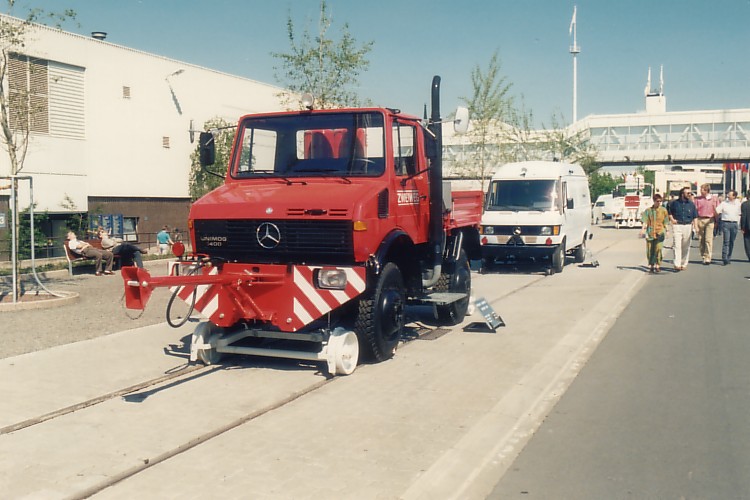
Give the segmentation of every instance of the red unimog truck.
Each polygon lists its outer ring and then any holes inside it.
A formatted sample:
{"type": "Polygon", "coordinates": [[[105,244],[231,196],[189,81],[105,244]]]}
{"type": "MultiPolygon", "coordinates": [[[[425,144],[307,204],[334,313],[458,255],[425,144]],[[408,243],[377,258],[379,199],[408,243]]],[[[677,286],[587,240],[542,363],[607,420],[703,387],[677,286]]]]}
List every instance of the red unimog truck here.
{"type": "MultiPolygon", "coordinates": [[[[469,259],[480,259],[479,228],[483,197],[482,191],[451,192],[442,177],[442,124],[439,107],[439,76],[432,83],[432,114],[426,125],[416,117],[386,108],[306,110],[248,115],[239,120],[224,184],[192,204],[188,224],[194,251],[189,255],[180,255],[170,276],[151,276],[146,270],[132,267],[122,269],[128,309],[143,309],[154,287],[172,287],[170,303],[182,299],[209,320],[198,325],[192,338],[191,359],[215,364],[223,352],[325,361],[331,375],[352,373],[361,354],[377,362],[392,357],[404,328],[406,304],[433,304],[439,323],[456,324],[463,320],[470,302],[471,282],[469,259]]],[[[212,165],[215,153],[212,133],[206,132],[200,136],[201,164],[212,165]]],[[[457,129],[468,126],[468,113],[461,109],[457,129]]]]}

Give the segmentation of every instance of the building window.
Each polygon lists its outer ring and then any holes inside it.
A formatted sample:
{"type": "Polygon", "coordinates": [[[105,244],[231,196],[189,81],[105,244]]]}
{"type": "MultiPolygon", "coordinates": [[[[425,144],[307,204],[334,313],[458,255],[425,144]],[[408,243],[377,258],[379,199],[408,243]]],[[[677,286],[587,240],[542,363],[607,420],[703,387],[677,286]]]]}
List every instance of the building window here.
{"type": "Polygon", "coordinates": [[[48,68],[46,60],[32,58],[18,54],[10,54],[8,60],[8,75],[10,113],[9,120],[12,129],[18,131],[26,131],[40,133],[49,133],[49,121],[48,68]]]}
{"type": "Polygon", "coordinates": [[[162,144],[163,148],[168,149],[170,148],[170,137],[166,136],[165,135],[162,139],[162,144]]]}
{"type": "Polygon", "coordinates": [[[84,109],[84,68],[18,54],[10,54],[8,62],[8,75],[9,101],[11,112],[9,119],[11,128],[17,131],[28,131],[33,133],[48,134],[53,136],[83,139],[85,132],[84,109]]]}
{"type": "Polygon", "coordinates": [[[85,127],[84,68],[53,61],[48,61],[49,77],[49,132],[51,136],[78,139],[85,139],[85,127]]]}

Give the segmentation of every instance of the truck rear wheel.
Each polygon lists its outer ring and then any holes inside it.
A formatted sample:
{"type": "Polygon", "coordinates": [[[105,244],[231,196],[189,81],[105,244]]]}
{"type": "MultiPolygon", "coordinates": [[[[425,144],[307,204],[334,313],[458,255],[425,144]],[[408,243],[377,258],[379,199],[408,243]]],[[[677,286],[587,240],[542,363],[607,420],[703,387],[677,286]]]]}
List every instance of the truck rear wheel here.
{"type": "Polygon", "coordinates": [[[376,284],[366,297],[359,301],[355,328],[362,352],[367,356],[377,361],[383,361],[392,357],[399,341],[404,327],[405,305],[405,289],[401,272],[395,264],[387,263],[378,277],[376,284]]]}
{"type": "Polygon", "coordinates": [[[436,306],[438,320],[442,323],[450,325],[455,325],[462,322],[467,313],[470,301],[471,283],[471,274],[467,256],[464,250],[461,250],[453,272],[441,274],[438,282],[435,286],[435,292],[465,293],[466,297],[450,304],[436,306]]]}

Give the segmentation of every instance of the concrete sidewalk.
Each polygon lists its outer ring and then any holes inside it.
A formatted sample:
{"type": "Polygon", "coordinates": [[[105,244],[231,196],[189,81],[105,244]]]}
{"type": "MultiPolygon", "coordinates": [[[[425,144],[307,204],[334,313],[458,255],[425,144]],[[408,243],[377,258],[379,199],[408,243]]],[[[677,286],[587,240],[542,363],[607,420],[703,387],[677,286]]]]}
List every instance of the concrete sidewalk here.
{"type": "MultiPolygon", "coordinates": [[[[473,274],[475,295],[486,297],[508,325],[494,334],[465,333],[458,327],[436,340],[414,340],[402,346],[392,360],[381,364],[360,366],[354,374],[321,386],[321,373],[285,363],[263,363],[253,368],[234,367],[169,389],[147,401],[150,406],[126,407],[115,401],[81,415],[71,414],[67,425],[52,421],[0,438],[0,488],[17,496],[72,497],[110,483],[130,467],[140,472],[99,492],[94,498],[212,498],[484,498],[567,387],[642,282],[643,242],[619,233],[616,238],[591,242],[601,267],[585,268],[570,264],[562,274],[549,277],[524,274],[473,274]],[[66,431],[77,418],[89,423],[75,426],[77,446],[45,458],[46,442],[66,431]],[[182,453],[171,453],[183,444],[223,425],[229,430],[182,453]],[[286,398],[294,400],[241,425],[229,425],[240,415],[266,408],[286,398]],[[119,437],[110,423],[123,410],[133,415],[119,437]],[[291,397],[309,389],[316,389],[299,398],[291,397]]],[[[11,403],[8,422],[169,370],[184,363],[184,358],[166,356],[159,346],[179,345],[186,333],[156,325],[0,361],[0,398],[11,403]]]]}

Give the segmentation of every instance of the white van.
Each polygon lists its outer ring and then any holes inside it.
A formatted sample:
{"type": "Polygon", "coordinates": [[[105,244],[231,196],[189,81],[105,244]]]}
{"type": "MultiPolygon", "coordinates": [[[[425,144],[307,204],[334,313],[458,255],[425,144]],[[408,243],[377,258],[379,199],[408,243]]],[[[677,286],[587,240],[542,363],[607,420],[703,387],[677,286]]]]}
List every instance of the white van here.
{"type": "Polygon", "coordinates": [[[612,218],[615,212],[614,199],[612,194],[605,194],[599,196],[594,204],[592,211],[593,224],[598,224],[606,219],[612,218]]]}
{"type": "Polygon", "coordinates": [[[591,232],[591,204],[587,177],[581,166],[567,163],[543,161],[528,161],[507,164],[499,168],[492,178],[488,189],[485,209],[481,223],[481,237],[483,266],[489,266],[499,259],[531,259],[536,260],[551,259],[551,268],[556,272],[562,272],[566,254],[573,254],[576,262],[584,262],[587,241],[591,232]]]}

